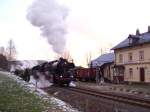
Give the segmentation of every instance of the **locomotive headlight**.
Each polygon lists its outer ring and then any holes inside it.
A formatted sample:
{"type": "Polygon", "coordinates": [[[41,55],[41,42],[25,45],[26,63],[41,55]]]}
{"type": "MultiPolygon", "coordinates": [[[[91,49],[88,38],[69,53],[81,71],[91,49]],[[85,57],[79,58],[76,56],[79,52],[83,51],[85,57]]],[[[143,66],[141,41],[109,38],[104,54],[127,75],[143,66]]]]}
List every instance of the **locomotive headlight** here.
{"type": "Polygon", "coordinates": [[[72,75],[69,77],[73,78],[75,76],[72,75]]]}
{"type": "Polygon", "coordinates": [[[60,78],[64,77],[62,76],[61,74],[60,78]]]}

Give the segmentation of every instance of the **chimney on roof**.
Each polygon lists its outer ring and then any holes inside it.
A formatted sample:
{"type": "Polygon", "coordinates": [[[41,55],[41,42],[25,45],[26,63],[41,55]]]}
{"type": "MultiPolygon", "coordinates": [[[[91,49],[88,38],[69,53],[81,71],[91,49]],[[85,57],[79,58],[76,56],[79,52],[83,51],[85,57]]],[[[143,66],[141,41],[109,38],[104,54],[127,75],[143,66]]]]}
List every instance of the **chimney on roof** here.
{"type": "Polygon", "coordinates": [[[140,34],[140,32],[138,28],[136,31],[136,35],[139,36],[140,34]]]}
{"type": "Polygon", "coordinates": [[[150,34],[150,26],[148,26],[148,31],[150,34]]]}

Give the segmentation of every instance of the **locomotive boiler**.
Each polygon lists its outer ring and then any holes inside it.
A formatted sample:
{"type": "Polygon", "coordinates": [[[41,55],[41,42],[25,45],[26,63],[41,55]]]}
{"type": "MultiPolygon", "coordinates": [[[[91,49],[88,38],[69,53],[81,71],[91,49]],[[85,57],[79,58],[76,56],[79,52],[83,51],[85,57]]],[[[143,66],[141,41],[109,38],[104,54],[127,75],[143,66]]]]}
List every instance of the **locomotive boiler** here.
{"type": "Polygon", "coordinates": [[[75,64],[72,62],[70,62],[63,58],[59,58],[58,60],[50,61],[51,62],[46,62],[40,65],[38,65],[32,68],[32,73],[36,80],[37,78],[38,80],[38,76],[37,72],[38,73],[45,76],[45,78],[54,84],[60,85],[64,85],[69,86],[70,82],[75,79],[74,78],[74,76],[73,78],[74,74],[75,64]]]}

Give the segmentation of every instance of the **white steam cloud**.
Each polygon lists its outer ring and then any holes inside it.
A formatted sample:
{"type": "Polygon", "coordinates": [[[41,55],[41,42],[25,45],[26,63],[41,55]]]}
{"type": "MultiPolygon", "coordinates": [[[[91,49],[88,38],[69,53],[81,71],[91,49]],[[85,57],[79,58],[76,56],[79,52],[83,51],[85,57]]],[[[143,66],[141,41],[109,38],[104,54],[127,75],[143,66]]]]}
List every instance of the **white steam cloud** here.
{"type": "Polygon", "coordinates": [[[57,0],[36,0],[32,3],[31,7],[29,7],[27,15],[27,19],[31,22],[31,24],[37,27],[39,27],[42,32],[41,35],[47,38],[49,44],[52,45],[53,50],[57,53],[59,54],[63,53],[65,46],[66,42],[66,38],[65,35],[67,31],[66,30],[66,26],[65,21],[68,11],[66,8],[58,3],[57,0]]]}

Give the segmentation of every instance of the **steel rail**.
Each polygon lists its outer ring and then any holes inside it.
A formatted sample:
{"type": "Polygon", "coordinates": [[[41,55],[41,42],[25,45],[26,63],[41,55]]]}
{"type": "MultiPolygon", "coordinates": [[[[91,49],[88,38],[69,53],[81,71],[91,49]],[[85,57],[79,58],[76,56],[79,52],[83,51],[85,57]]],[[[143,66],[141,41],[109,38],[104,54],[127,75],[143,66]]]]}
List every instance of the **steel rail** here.
{"type": "Polygon", "coordinates": [[[76,92],[85,94],[98,97],[103,98],[110,100],[112,100],[125,103],[128,104],[130,104],[146,108],[150,108],[150,100],[142,99],[143,98],[134,97],[127,95],[125,97],[125,94],[122,95],[121,93],[120,95],[115,93],[109,92],[105,92],[97,91],[93,89],[82,88],[76,87],[70,87],[66,89],[76,92]]]}

